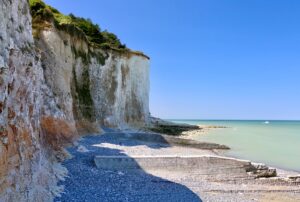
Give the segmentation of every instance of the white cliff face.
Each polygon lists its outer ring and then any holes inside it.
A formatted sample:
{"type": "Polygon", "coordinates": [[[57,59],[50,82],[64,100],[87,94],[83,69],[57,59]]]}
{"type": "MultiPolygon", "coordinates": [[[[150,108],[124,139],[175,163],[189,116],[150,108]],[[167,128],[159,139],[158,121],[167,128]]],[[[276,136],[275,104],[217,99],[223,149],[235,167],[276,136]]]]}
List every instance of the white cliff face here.
{"type": "Polygon", "coordinates": [[[52,28],[41,32],[40,39],[37,43],[40,49],[44,51],[42,60],[46,82],[56,96],[57,103],[67,116],[68,120],[76,122],[84,119],[102,125],[118,127],[137,126],[143,126],[149,122],[149,60],[147,57],[133,53],[120,53],[116,51],[106,51],[90,48],[85,40],[72,36],[64,31],[60,31],[52,27],[52,28]]]}
{"type": "Polygon", "coordinates": [[[57,179],[62,177],[65,172],[57,162],[65,157],[62,147],[64,143],[71,143],[76,137],[81,128],[86,128],[100,132],[94,123],[117,127],[132,126],[142,126],[148,122],[149,110],[148,106],[149,86],[149,60],[145,57],[135,53],[120,53],[113,51],[93,50],[82,37],[68,34],[64,31],[58,31],[55,27],[42,31],[39,40],[33,41],[31,18],[27,0],[0,0],[0,154],[0,201],[51,201],[59,189],[56,185],[57,179]]]}
{"type": "Polygon", "coordinates": [[[56,178],[54,172],[53,162],[49,160],[50,156],[43,145],[44,139],[40,129],[40,121],[42,114],[44,102],[41,91],[43,84],[43,71],[40,65],[39,56],[35,51],[34,46],[31,29],[31,19],[27,0],[16,0],[12,1],[4,0],[0,0],[0,104],[0,201],[51,201],[53,196],[51,193],[56,183],[56,178]]]}
{"type": "Polygon", "coordinates": [[[108,58],[103,66],[96,65],[92,65],[90,69],[91,86],[91,90],[95,108],[96,116],[104,125],[124,127],[128,126],[140,126],[148,123],[149,115],[149,59],[143,56],[134,55],[128,56],[124,56],[110,52],[108,58]]]}
{"type": "Polygon", "coordinates": [[[41,43],[39,47],[42,51],[42,64],[44,71],[44,77],[48,86],[53,91],[58,107],[62,109],[66,115],[68,120],[74,121],[73,112],[73,105],[72,107],[73,100],[71,94],[71,86],[72,72],[74,60],[73,55],[71,51],[71,47],[65,45],[58,32],[50,31],[44,31],[42,37],[41,43]]]}

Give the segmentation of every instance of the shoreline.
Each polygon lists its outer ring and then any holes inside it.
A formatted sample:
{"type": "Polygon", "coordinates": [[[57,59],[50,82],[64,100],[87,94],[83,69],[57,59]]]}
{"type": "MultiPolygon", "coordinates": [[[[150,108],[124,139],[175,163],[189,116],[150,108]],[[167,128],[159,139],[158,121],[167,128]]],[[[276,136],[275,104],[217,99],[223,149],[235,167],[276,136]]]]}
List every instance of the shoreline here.
{"type": "MultiPolygon", "coordinates": [[[[283,174],[286,176],[291,175],[299,175],[300,177],[300,171],[295,170],[281,167],[276,165],[271,165],[267,163],[263,162],[258,162],[254,160],[250,160],[242,157],[243,156],[237,156],[225,154],[232,148],[228,147],[230,149],[226,150],[222,149],[216,149],[211,151],[218,156],[234,160],[252,162],[250,163],[258,164],[262,164],[268,166],[269,168],[273,168],[281,172],[277,172],[283,174]]],[[[218,126],[214,126],[200,125],[196,125],[202,128],[185,132],[181,135],[177,137],[180,138],[197,141],[198,142],[203,142],[193,138],[192,137],[199,135],[206,135],[212,130],[225,129],[230,127],[218,126]],[[199,130],[201,134],[198,133],[199,130]]],[[[209,142],[208,143],[218,144],[219,143],[209,142]]]]}
{"type": "Polygon", "coordinates": [[[181,137],[189,139],[197,140],[192,137],[196,136],[203,135],[208,135],[209,132],[213,130],[227,129],[231,127],[222,126],[212,125],[194,125],[200,128],[197,128],[199,129],[185,131],[183,132],[182,133],[181,137]]]}
{"type": "MultiPolygon", "coordinates": [[[[208,135],[213,130],[218,130],[230,128],[230,127],[215,125],[206,125],[198,124],[200,125],[195,125],[199,127],[199,129],[191,130],[183,132],[181,136],[178,137],[189,139],[197,141],[202,141],[197,139],[196,140],[195,136],[208,135]]],[[[273,168],[275,168],[278,170],[280,170],[288,172],[292,172],[300,174],[300,170],[296,170],[289,168],[282,167],[279,165],[271,164],[264,162],[263,161],[259,162],[254,159],[253,160],[249,160],[250,161],[256,163],[260,163],[268,165],[273,168]]],[[[248,159],[242,156],[236,155],[228,155],[226,151],[222,152],[218,152],[218,155],[231,158],[246,160],[248,159]]]]}
{"type": "MultiPolygon", "coordinates": [[[[268,163],[262,162],[258,162],[254,160],[248,160],[255,163],[259,163],[264,164],[268,166],[276,169],[277,170],[283,171],[286,172],[298,174],[300,175],[300,171],[287,168],[281,167],[277,165],[273,165],[268,163]]],[[[220,154],[226,157],[234,158],[239,159],[244,159],[244,158],[240,156],[236,156],[232,155],[220,154]]]]}
{"type": "MultiPolygon", "coordinates": [[[[82,137],[74,146],[67,148],[73,157],[62,164],[69,170],[69,177],[59,183],[65,188],[62,198],[56,198],[55,201],[83,201],[87,199],[91,201],[96,201],[100,198],[104,201],[118,201],[126,199],[130,201],[240,201],[300,201],[300,175],[284,170],[277,170],[278,177],[271,177],[275,174],[273,169],[262,164],[258,164],[248,161],[216,154],[221,149],[200,149],[203,145],[196,141],[188,142],[189,144],[178,142],[179,137],[170,136],[137,129],[119,130],[110,129],[101,134],[82,137]],[[199,146],[193,148],[192,143],[199,146]],[[293,180],[288,176],[294,176],[293,180]],[[88,187],[87,193],[84,187],[88,187]]],[[[204,143],[205,148],[209,144],[214,147],[218,148],[218,144],[210,143],[204,143]]]]}
{"type": "MultiPolygon", "coordinates": [[[[209,132],[213,130],[217,130],[231,128],[231,127],[216,125],[194,125],[183,123],[179,123],[162,120],[158,118],[155,118],[156,121],[159,120],[159,124],[165,125],[173,127],[183,127],[188,130],[183,131],[180,135],[173,135],[161,133],[157,133],[164,136],[175,137],[180,139],[184,139],[191,140],[197,142],[204,142],[196,139],[192,137],[203,135],[208,135],[209,132]]],[[[286,168],[283,168],[279,166],[274,166],[264,162],[258,162],[254,160],[250,160],[241,156],[227,155],[226,152],[232,149],[226,145],[224,145],[227,149],[210,149],[211,152],[217,156],[232,160],[243,161],[266,166],[272,169],[276,169],[277,173],[280,174],[280,177],[287,177],[296,175],[298,176],[300,180],[300,171],[295,170],[286,168]]],[[[220,143],[211,142],[207,142],[205,143],[212,144],[216,144],[218,145],[220,143]]],[[[146,130],[141,130],[147,134],[150,131],[146,130]]],[[[193,147],[187,146],[187,148],[191,148],[193,147]]]]}

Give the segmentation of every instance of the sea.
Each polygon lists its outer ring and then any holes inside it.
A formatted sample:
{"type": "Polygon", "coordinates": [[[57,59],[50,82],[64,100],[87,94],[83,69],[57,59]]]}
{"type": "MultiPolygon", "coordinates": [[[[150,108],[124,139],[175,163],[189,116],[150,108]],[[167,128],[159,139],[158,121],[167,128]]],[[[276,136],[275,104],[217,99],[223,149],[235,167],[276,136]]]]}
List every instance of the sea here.
{"type": "Polygon", "coordinates": [[[287,170],[296,171],[300,171],[300,121],[291,121],[253,120],[249,121],[243,120],[176,120],[173,119],[168,121],[198,125],[225,126],[226,128],[211,129],[207,133],[203,133],[197,136],[193,137],[196,140],[223,144],[228,146],[232,149],[224,153],[226,156],[250,160],[259,163],[264,163],[270,166],[287,170]]]}

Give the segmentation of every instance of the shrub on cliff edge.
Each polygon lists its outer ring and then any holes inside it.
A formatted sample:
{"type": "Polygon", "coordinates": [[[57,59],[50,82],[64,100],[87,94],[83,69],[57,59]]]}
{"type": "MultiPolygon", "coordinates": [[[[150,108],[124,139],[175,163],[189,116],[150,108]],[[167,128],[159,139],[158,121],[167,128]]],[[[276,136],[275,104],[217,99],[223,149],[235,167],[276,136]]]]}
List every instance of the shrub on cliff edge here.
{"type": "Polygon", "coordinates": [[[72,14],[68,15],[65,15],[61,13],[56,9],[50,6],[45,4],[42,0],[30,0],[31,13],[33,20],[33,28],[38,32],[47,26],[46,22],[53,22],[56,27],[59,28],[67,27],[69,31],[71,30],[79,32],[83,32],[87,39],[90,44],[94,46],[98,46],[102,48],[119,50],[124,51],[128,50],[125,44],[122,44],[116,35],[107,31],[101,31],[99,24],[95,24],[89,19],[81,18],[76,16],[72,14]],[[70,25],[71,26],[76,29],[70,29],[70,25]]]}

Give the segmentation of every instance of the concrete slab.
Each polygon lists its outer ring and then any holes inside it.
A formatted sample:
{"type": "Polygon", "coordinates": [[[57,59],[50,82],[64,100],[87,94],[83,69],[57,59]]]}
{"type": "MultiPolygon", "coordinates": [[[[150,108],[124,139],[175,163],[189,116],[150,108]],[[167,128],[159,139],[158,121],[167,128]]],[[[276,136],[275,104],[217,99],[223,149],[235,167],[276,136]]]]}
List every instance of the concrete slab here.
{"type": "Polygon", "coordinates": [[[230,158],[226,158],[210,156],[187,156],[165,155],[160,156],[99,156],[95,156],[94,161],[97,167],[101,169],[116,170],[131,170],[135,169],[152,170],[158,170],[181,171],[196,171],[200,175],[220,175],[240,177],[248,177],[247,170],[253,165],[248,161],[242,161],[230,158]]]}

